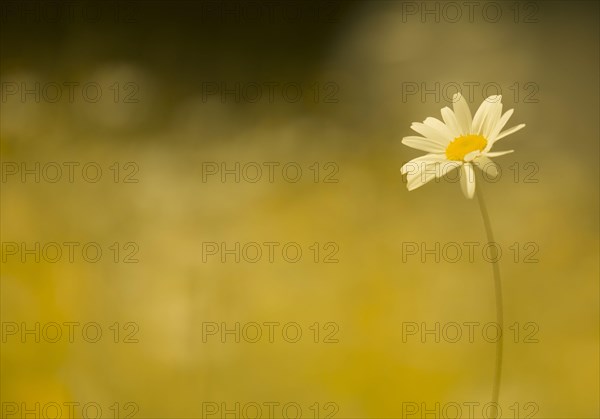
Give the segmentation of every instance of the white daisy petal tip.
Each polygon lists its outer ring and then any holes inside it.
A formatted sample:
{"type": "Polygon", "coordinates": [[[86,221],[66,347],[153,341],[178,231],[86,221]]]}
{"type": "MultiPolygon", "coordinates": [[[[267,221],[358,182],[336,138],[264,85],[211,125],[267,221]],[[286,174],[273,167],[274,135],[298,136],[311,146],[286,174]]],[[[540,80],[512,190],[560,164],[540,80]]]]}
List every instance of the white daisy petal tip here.
{"type": "Polygon", "coordinates": [[[475,189],[476,187],[474,183],[472,187],[473,188],[470,188],[466,197],[469,199],[473,199],[475,193],[475,189]]]}
{"type": "Polygon", "coordinates": [[[426,138],[415,136],[407,136],[402,138],[401,143],[408,146],[411,146],[409,145],[412,140],[421,139],[426,140],[426,138]]]}
{"type": "Polygon", "coordinates": [[[500,132],[494,140],[494,142],[495,142],[522,129],[527,125],[524,124],[520,124],[500,132]]]}
{"type": "Polygon", "coordinates": [[[471,199],[473,198],[475,191],[475,175],[472,164],[467,163],[462,166],[462,170],[460,180],[461,188],[466,198],[471,199]]]}
{"type": "Polygon", "coordinates": [[[484,155],[479,155],[473,162],[484,174],[485,178],[495,179],[499,174],[498,166],[494,163],[491,159],[484,155]]]}
{"type": "Polygon", "coordinates": [[[488,152],[481,154],[487,157],[497,157],[509,154],[514,152],[514,150],[505,150],[507,151],[488,152]]]}
{"type": "Polygon", "coordinates": [[[417,184],[407,184],[407,190],[409,191],[413,191],[417,189],[421,186],[423,186],[422,182],[417,184]]]}

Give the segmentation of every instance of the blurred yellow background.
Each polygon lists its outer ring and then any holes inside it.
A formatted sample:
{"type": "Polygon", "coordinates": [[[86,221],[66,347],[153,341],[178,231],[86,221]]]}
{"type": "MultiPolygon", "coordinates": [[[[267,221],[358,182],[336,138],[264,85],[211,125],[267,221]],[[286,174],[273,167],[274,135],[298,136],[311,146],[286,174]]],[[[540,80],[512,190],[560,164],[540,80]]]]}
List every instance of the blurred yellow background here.
{"type": "Polygon", "coordinates": [[[599,417],[598,113],[599,15],[598,2],[479,2],[471,18],[460,1],[461,19],[447,2],[75,2],[67,14],[61,2],[3,2],[0,50],[2,92],[0,137],[2,165],[1,202],[1,396],[3,417],[25,417],[23,406],[51,418],[55,402],[67,416],[66,403],[76,403],[75,416],[125,417],[156,418],[255,417],[257,404],[263,417],[295,417],[298,406],[303,417],[370,418],[426,417],[452,415],[454,403],[461,406],[463,417],[482,417],[491,392],[495,346],[476,333],[474,342],[404,336],[407,325],[495,322],[494,298],[490,264],[476,251],[474,262],[405,254],[407,243],[434,245],[486,241],[477,203],[464,198],[457,183],[435,181],[409,194],[398,171],[404,162],[422,154],[400,144],[412,122],[439,115],[456,85],[472,89],[471,112],[500,85],[505,109],[516,108],[508,127],[525,122],[528,127],[498,143],[497,150],[515,149],[515,153],[496,159],[504,172],[499,182],[480,182],[502,254],[506,326],[517,324],[518,336],[507,330],[500,402],[504,417],[587,418],[599,417]],[[95,264],[81,256],[85,243],[98,243],[103,255],[95,264]],[[302,258],[293,264],[282,250],[288,242],[302,249],[302,258]],[[68,260],[66,242],[74,242],[74,262],[68,260]],[[67,322],[76,322],[72,343],[67,336],[67,322]],[[53,264],[54,246],[57,242],[64,254],[53,264]],[[265,242],[276,242],[272,264],[265,242]],[[235,169],[238,162],[240,171],[222,177],[222,169],[235,169]],[[524,263],[533,248],[537,263],[524,263]],[[256,166],[263,168],[262,176],[253,183],[256,166]],[[52,343],[58,323],[63,336],[52,343]],[[263,336],[254,344],[257,323],[263,336]],[[252,101],[257,84],[263,96],[252,101]],[[56,164],[63,174],[54,184],[56,164]],[[263,254],[252,264],[256,246],[263,254]],[[265,163],[274,165],[272,182],[265,163]],[[103,335],[92,344],[98,327],[103,335]],[[66,163],[74,169],[70,182],[66,163]]]}

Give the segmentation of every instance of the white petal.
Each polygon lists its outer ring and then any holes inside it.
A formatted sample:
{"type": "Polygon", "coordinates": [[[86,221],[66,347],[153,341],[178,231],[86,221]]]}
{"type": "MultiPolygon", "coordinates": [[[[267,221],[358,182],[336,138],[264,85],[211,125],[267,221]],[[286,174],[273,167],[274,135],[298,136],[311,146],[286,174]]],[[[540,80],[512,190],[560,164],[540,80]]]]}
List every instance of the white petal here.
{"type": "Polygon", "coordinates": [[[423,136],[439,143],[444,146],[448,145],[452,139],[448,136],[439,131],[435,128],[428,124],[420,123],[416,122],[411,125],[411,129],[412,129],[423,136]]]}
{"type": "Polygon", "coordinates": [[[440,169],[441,174],[440,178],[450,173],[463,165],[463,162],[459,161],[448,161],[440,163],[441,168],[440,169]]]}
{"type": "Polygon", "coordinates": [[[499,140],[518,131],[526,126],[525,124],[520,124],[518,125],[513,127],[506,130],[502,132],[496,137],[494,142],[499,140]]]}
{"type": "Polygon", "coordinates": [[[488,108],[488,113],[486,119],[483,124],[482,129],[482,134],[487,140],[490,136],[490,134],[499,122],[501,118],[503,105],[500,100],[492,103],[488,108]]]}
{"type": "Polygon", "coordinates": [[[472,199],[474,195],[475,189],[475,174],[472,165],[469,163],[464,163],[461,175],[461,188],[466,198],[472,199]]]}
{"type": "Polygon", "coordinates": [[[505,151],[489,152],[487,152],[485,154],[486,156],[491,157],[497,157],[508,154],[509,154],[515,151],[513,150],[509,150],[505,151]]]}
{"type": "Polygon", "coordinates": [[[465,162],[469,162],[481,155],[481,151],[479,150],[474,150],[474,151],[467,153],[463,158],[463,159],[465,162]]]}
{"type": "Polygon", "coordinates": [[[476,113],[473,119],[471,134],[482,134],[486,123],[489,119],[490,111],[495,108],[498,103],[501,103],[501,96],[490,96],[483,101],[476,113]]]}
{"type": "Polygon", "coordinates": [[[445,160],[441,160],[437,161],[423,162],[418,163],[416,170],[407,174],[407,187],[409,191],[413,190],[436,178],[441,178],[461,164],[460,162],[452,162],[445,160]]]}
{"type": "Polygon", "coordinates": [[[502,115],[502,116],[495,126],[490,132],[488,137],[486,137],[488,142],[486,149],[489,150],[495,141],[499,133],[504,127],[513,113],[515,109],[510,109],[502,115]]]}
{"type": "Polygon", "coordinates": [[[448,141],[448,142],[452,141],[455,137],[452,132],[450,128],[443,122],[436,118],[429,117],[424,120],[423,123],[433,128],[443,135],[448,141]]]}
{"type": "Polygon", "coordinates": [[[475,114],[473,119],[471,133],[474,134],[478,134],[481,130],[482,125],[487,114],[487,109],[490,104],[486,101],[483,101],[478,109],[475,114]]]}
{"type": "Polygon", "coordinates": [[[472,161],[474,164],[485,173],[486,179],[488,176],[493,179],[497,177],[499,172],[497,165],[490,159],[486,155],[481,155],[472,161]]]}
{"type": "Polygon", "coordinates": [[[489,96],[484,100],[491,104],[501,103],[502,95],[490,95],[492,96],[489,96]]]}
{"type": "Polygon", "coordinates": [[[420,170],[419,167],[428,163],[433,163],[439,161],[446,160],[445,155],[441,154],[427,154],[422,156],[421,156],[411,160],[403,165],[401,168],[401,174],[407,174],[417,172],[415,171],[420,170]]]}
{"type": "Polygon", "coordinates": [[[407,177],[407,187],[409,191],[411,191],[427,183],[436,178],[435,172],[428,170],[423,170],[424,168],[415,173],[409,174],[407,177]]]}
{"type": "Polygon", "coordinates": [[[445,124],[451,132],[453,136],[453,138],[460,137],[463,133],[462,129],[453,111],[449,107],[445,107],[441,110],[441,114],[445,124]]]}
{"type": "Polygon", "coordinates": [[[445,146],[441,145],[436,141],[431,140],[430,138],[426,138],[415,136],[411,136],[402,138],[402,143],[407,146],[420,150],[432,153],[445,153],[445,146]]]}
{"type": "Polygon", "coordinates": [[[472,123],[472,119],[471,112],[467,103],[463,96],[459,93],[456,93],[453,97],[453,107],[455,115],[461,129],[461,133],[465,135],[471,133],[472,123]]]}

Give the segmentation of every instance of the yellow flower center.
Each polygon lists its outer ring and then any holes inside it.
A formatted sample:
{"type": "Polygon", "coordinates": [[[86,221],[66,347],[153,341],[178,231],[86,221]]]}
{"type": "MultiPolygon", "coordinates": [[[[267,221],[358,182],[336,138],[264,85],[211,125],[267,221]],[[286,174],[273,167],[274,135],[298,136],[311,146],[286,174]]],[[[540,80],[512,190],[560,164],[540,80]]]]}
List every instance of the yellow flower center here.
{"type": "Polygon", "coordinates": [[[449,160],[461,161],[464,160],[465,155],[477,150],[481,151],[486,147],[487,141],[482,135],[464,135],[454,139],[447,147],[445,152],[446,156],[449,160]]]}

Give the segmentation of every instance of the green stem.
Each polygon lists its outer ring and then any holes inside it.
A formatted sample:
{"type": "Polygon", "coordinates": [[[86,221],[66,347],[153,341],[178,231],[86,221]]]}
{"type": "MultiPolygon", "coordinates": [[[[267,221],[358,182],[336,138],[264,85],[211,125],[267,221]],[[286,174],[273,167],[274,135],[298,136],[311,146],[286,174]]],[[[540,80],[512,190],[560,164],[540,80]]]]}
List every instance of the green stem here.
{"type": "MultiPolygon", "coordinates": [[[[496,320],[500,329],[500,336],[496,343],[496,346],[494,378],[492,390],[492,403],[495,403],[494,406],[498,406],[499,395],[501,379],[501,375],[503,355],[503,309],[502,286],[501,282],[498,255],[493,258],[492,265],[495,289],[496,309],[496,320]]],[[[481,190],[482,181],[477,183],[476,192],[486,232],[488,243],[494,243],[493,233],[488,213],[481,190]]],[[[497,416],[497,409],[493,417],[495,419],[497,416]]]]}

